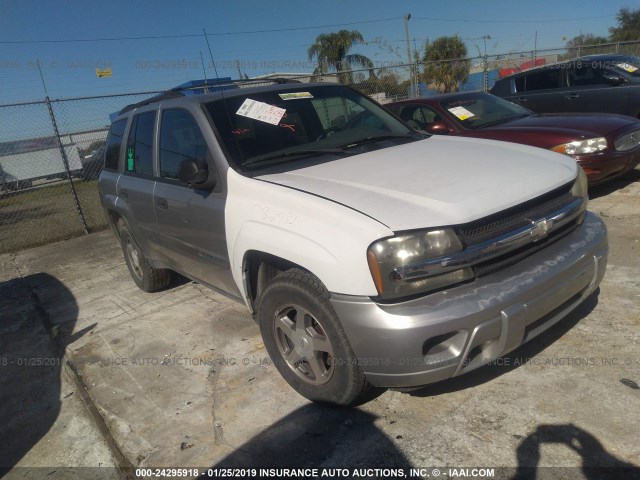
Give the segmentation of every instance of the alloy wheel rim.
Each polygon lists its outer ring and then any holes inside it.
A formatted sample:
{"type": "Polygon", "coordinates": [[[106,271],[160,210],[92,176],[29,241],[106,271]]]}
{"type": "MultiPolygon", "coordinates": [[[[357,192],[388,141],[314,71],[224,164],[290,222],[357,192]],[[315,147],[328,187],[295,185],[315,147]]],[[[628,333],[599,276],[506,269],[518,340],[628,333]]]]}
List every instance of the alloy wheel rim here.
{"type": "Polygon", "coordinates": [[[127,253],[130,260],[130,263],[134,271],[136,276],[141,279],[143,278],[143,274],[140,259],[140,255],[137,249],[131,240],[127,238],[127,253]]]}
{"type": "Polygon", "coordinates": [[[327,383],[332,377],[335,367],[333,347],[322,325],[309,311],[298,305],[287,305],[278,309],[274,316],[274,329],[276,343],[280,354],[288,366],[299,378],[312,385],[321,385],[327,383]]]}

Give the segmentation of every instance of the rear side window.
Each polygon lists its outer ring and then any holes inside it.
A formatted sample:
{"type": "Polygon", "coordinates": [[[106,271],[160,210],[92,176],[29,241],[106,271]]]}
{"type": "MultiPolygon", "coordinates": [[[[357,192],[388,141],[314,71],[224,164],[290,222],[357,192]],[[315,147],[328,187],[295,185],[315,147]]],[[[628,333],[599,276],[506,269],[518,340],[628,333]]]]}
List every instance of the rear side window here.
{"type": "MultiPolygon", "coordinates": [[[[523,77],[525,81],[524,87],[525,91],[531,91],[553,89],[560,87],[560,81],[561,69],[550,69],[548,70],[543,70],[538,72],[534,72],[523,77]]],[[[516,84],[516,91],[523,91],[518,88],[516,84]]]]}
{"type": "Polygon", "coordinates": [[[180,109],[169,109],[162,112],[160,132],[160,149],[159,153],[160,169],[160,176],[164,178],[177,179],[180,164],[184,159],[195,159],[199,165],[206,165],[206,160],[208,153],[208,147],[200,129],[195,120],[188,111],[180,109]]]}
{"type": "Polygon", "coordinates": [[[113,123],[111,126],[107,137],[105,149],[105,163],[104,168],[107,170],[118,170],[119,160],[119,156],[125,128],[126,124],[126,118],[113,123]]]}
{"type": "Polygon", "coordinates": [[[153,136],[156,111],[139,114],[134,117],[130,128],[125,157],[125,172],[134,173],[140,175],[153,176],[153,147],[153,136]]]}
{"type": "Polygon", "coordinates": [[[427,107],[418,105],[408,105],[400,109],[399,115],[402,120],[406,122],[414,122],[418,128],[424,128],[429,124],[440,119],[436,112],[427,107]]]}

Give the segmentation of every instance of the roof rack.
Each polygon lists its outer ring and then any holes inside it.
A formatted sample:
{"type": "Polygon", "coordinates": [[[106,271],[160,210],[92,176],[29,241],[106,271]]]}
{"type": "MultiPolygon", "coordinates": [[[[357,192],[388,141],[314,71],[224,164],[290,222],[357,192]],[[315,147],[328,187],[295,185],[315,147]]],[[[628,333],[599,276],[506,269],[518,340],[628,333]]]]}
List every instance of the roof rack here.
{"type": "Polygon", "coordinates": [[[227,86],[235,87],[237,85],[241,85],[255,83],[273,83],[277,84],[302,83],[298,80],[278,77],[277,78],[245,79],[225,81],[224,83],[213,83],[210,85],[206,83],[202,85],[184,86],[175,87],[150,98],[134,104],[129,104],[118,112],[121,114],[152,103],[185,96],[184,91],[199,90],[206,90],[209,88],[216,89],[227,86]]]}
{"type": "Polygon", "coordinates": [[[124,113],[143,106],[147,105],[151,103],[170,99],[185,96],[180,90],[172,89],[167,91],[149,98],[145,100],[134,104],[130,104],[126,106],[120,110],[119,115],[124,113]]]}

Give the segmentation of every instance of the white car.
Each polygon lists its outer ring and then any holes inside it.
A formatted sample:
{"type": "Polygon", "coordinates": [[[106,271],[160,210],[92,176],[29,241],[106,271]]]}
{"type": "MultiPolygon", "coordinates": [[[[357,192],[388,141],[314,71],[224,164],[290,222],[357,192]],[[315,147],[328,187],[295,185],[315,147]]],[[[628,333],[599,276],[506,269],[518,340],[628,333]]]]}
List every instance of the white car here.
{"type": "Polygon", "coordinates": [[[281,374],[296,391],[314,401],[345,405],[357,402],[370,386],[411,388],[466,373],[520,346],[563,318],[596,289],[605,272],[608,249],[605,224],[587,209],[587,180],[581,169],[570,157],[522,145],[475,139],[431,137],[416,132],[370,99],[341,85],[281,83],[264,87],[236,88],[205,95],[184,95],[174,92],[125,108],[114,121],[107,140],[105,162],[99,181],[102,203],[119,238],[134,281],[147,292],[165,288],[173,270],[245,303],[259,325],[267,350],[281,374]]]}

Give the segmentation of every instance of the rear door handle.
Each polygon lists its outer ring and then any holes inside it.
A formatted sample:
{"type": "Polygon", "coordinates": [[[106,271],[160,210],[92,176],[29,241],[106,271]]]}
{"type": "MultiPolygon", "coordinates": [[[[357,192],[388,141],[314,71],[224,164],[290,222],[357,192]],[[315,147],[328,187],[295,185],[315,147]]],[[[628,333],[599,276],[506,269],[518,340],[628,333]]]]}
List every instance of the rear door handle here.
{"type": "Polygon", "coordinates": [[[157,206],[160,208],[164,209],[168,209],[168,203],[166,199],[164,198],[157,198],[156,201],[157,206]]]}
{"type": "Polygon", "coordinates": [[[128,198],[128,191],[125,189],[120,189],[119,194],[120,197],[124,198],[128,198]]]}
{"type": "Polygon", "coordinates": [[[571,100],[571,99],[575,99],[579,98],[579,94],[577,93],[570,93],[567,95],[565,95],[565,98],[571,100]]]}
{"type": "Polygon", "coordinates": [[[523,103],[528,101],[529,100],[525,97],[520,97],[516,98],[517,103],[518,102],[522,102],[523,103]]]}

